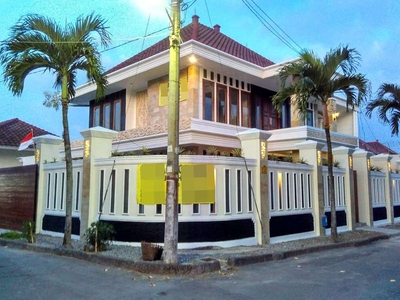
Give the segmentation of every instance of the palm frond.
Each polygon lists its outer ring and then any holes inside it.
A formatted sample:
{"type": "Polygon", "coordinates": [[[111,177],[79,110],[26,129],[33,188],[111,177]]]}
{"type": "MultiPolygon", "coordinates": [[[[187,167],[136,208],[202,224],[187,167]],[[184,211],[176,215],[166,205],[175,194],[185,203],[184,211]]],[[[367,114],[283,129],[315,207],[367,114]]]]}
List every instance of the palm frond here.
{"type": "Polygon", "coordinates": [[[383,83],[378,89],[376,98],[369,102],[366,108],[366,115],[371,118],[373,111],[377,111],[378,116],[380,120],[384,123],[389,124],[392,130],[392,135],[398,135],[399,131],[400,111],[400,86],[393,84],[387,83],[383,83]]]}

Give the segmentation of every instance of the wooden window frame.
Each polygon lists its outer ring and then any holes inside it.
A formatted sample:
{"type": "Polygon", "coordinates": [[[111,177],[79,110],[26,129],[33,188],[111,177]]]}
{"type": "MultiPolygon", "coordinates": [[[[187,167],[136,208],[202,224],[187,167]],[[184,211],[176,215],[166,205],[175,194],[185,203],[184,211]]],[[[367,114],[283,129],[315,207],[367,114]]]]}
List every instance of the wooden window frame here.
{"type": "Polygon", "coordinates": [[[203,80],[203,120],[214,121],[215,121],[215,117],[214,110],[215,112],[214,106],[216,101],[215,100],[215,83],[212,81],[207,80],[203,80]],[[206,95],[205,86],[206,84],[210,84],[212,88],[211,103],[211,120],[206,119],[206,103],[205,98],[206,100],[206,95]]]}
{"type": "Polygon", "coordinates": [[[110,129],[111,127],[111,103],[104,103],[103,106],[103,117],[101,121],[103,127],[106,128],[110,129]],[[108,117],[109,121],[107,125],[106,123],[106,107],[109,107],[109,113],[108,117]]]}
{"type": "Polygon", "coordinates": [[[227,124],[228,110],[228,90],[227,86],[221,85],[222,84],[217,84],[216,87],[216,102],[215,100],[216,108],[216,121],[220,123],[224,123],[227,124]],[[219,90],[222,89],[225,91],[224,96],[225,107],[224,120],[220,120],[220,105],[219,90]]]}

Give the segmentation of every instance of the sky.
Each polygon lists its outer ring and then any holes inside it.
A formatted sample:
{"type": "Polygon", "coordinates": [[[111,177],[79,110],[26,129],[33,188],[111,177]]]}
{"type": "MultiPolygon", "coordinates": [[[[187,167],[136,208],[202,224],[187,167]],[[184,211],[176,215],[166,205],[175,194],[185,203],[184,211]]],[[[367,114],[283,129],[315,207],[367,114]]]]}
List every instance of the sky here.
{"type": "MultiPolygon", "coordinates": [[[[180,14],[184,26],[191,22],[191,18],[195,13],[200,17],[199,22],[212,28],[215,24],[221,25],[221,32],[276,63],[296,58],[299,54],[286,45],[264,25],[244,3],[257,4],[267,15],[263,15],[271,24],[276,23],[293,41],[304,49],[312,50],[322,58],[331,49],[343,44],[354,48],[360,53],[362,61],[358,71],[370,79],[373,94],[383,82],[400,84],[400,23],[398,19],[400,12],[400,1],[396,0],[269,0],[184,0],[188,8],[180,14]]],[[[169,23],[166,10],[171,0],[50,0],[0,0],[0,7],[3,12],[0,24],[0,40],[5,40],[9,35],[11,27],[23,16],[30,13],[40,14],[51,18],[63,25],[75,21],[77,17],[95,12],[107,20],[107,25],[112,35],[111,49],[102,52],[102,61],[105,71],[167,36],[169,23]],[[154,33],[149,37],[142,37],[154,33]]],[[[44,92],[53,92],[57,90],[53,86],[55,78],[53,74],[40,72],[28,76],[25,82],[24,91],[20,97],[13,96],[0,77],[0,121],[17,118],[60,136],[62,132],[61,112],[43,106],[44,92]]],[[[400,153],[400,138],[391,136],[390,127],[384,125],[375,117],[368,119],[361,108],[359,115],[359,137],[366,141],[378,141],[400,153]]],[[[72,140],[83,139],[79,132],[88,128],[88,108],[71,107],[69,111],[70,134],[72,140]]],[[[80,74],[78,85],[85,83],[85,75],[80,74]]]]}

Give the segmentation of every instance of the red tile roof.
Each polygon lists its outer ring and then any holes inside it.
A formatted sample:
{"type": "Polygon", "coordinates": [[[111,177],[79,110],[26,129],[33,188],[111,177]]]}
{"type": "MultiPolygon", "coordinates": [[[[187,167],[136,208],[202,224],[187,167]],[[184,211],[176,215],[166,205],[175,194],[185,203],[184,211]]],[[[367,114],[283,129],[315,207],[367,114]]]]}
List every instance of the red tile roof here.
{"type": "Polygon", "coordinates": [[[33,132],[33,136],[39,136],[47,134],[55,135],[42,129],[35,126],[22,121],[17,118],[6,120],[7,121],[0,122],[0,146],[17,147],[19,146],[23,138],[29,133],[32,128],[33,132]]]}
{"type": "Polygon", "coordinates": [[[395,151],[385,146],[378,141],[372,142],[366,142],[360,139],[359,140],[359,146],[360,148],[365,150],[371,152],[376,155],[379,154],[397,154],[395,151]]]}
{"type": "MultiPolygon", "coordinates": [[[[199,17],[195,15],[192,18],[192,23],[186,26],[181,29],[181,37],[183,42],[186,42],[190,40],[195,40],[206,45],[254,64],[262,67],[266,67],[274,64],[273,62],[246,47],[225,35],[220,32],[220,25],[215,25],[213,29],[198,22],[199,17]]],[[[110,69],[105,73],[108,74],[133,64],[144,59],[145,59],[169,49],[169,37],[167,37],[150,47],[110,69]]]]}

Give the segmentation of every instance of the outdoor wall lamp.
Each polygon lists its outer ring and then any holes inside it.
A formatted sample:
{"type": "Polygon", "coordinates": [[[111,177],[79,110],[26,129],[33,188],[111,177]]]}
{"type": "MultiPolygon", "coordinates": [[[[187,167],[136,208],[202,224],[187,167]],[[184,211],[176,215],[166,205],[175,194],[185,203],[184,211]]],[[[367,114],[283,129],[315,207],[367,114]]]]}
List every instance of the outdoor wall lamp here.
{"type": "Polygon", "coordinates": [[[189,58],[189,62],[193,64],[197,62],[197,57],[196,59],[195,55],[191,55],[189,58]]]}
{"type": "Polygon", "coordinates": [[[339,112],[334,112],[332,115],[334,121],[336,121],[339,116],[339,112]]]}

